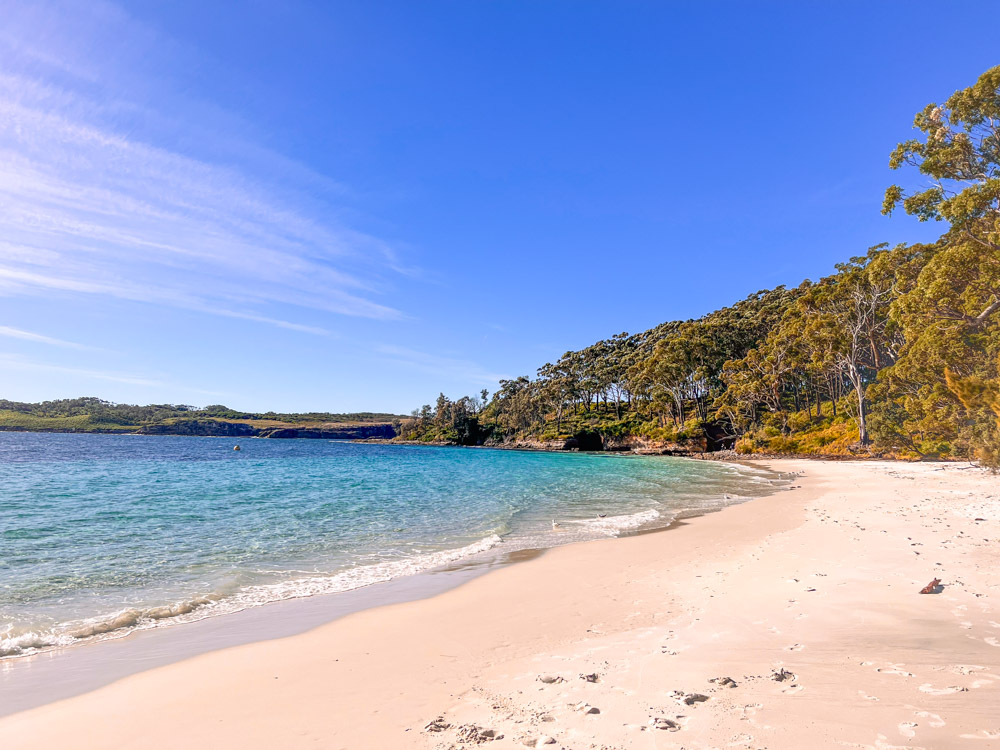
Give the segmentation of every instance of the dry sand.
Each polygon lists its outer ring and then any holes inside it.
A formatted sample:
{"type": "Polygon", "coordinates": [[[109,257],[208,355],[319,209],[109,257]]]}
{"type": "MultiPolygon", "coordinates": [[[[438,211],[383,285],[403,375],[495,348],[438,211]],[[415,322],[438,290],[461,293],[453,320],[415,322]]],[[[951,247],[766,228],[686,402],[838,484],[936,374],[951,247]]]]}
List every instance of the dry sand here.
{"type": "Polygon", "coordinates": [[[980,748],[1000,747],[1000,479],[974,468],[955,465],[770,461],[776,470],[803,472],[799,488],[689,521],[670,531],[554,549],[534,560],[501,569],[434,598],[360,612],[298,636],[222,650],[138,674],[93,692],[0,719],[0,748],[349,748],[353,749],[544,748],[980,748]],[[937,594],[917,593],[935,577],[943,583],[937,594]]]}

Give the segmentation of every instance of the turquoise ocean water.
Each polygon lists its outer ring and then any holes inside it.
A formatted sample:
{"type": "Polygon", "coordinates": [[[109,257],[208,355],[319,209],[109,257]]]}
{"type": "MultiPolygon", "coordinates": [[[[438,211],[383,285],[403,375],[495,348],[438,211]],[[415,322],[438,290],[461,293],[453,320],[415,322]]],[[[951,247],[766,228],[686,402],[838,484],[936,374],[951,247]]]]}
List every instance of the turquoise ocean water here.
{"type": "Polygon", "coordinates": [[[765,471],[711,462],[611,454],[572,454],[346,443],[317,440],[244,440],[236,453],[233,439],[17,433],[0,433],[0,658],[10,658],[82,642],[121,636],[135,630],[185,622],[297,597],[340,592],[454,563],[668,525],[680,513],[703,511],[772,492],[786,483],[765,471]]]}

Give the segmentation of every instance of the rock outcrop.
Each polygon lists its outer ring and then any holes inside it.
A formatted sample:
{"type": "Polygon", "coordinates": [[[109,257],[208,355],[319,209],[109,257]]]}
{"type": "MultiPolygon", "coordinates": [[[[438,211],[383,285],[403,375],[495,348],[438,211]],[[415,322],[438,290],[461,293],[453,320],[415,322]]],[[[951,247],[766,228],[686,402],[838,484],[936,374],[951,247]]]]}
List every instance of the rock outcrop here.
{"type": "Polygon", "coordinates": [[[371,438],[391,439],[397,435],[395,427],[390,423],[352,424],[331,423],[319,425],[284,425],[259,427],[250,423],[208,419],[179,420],[144,426],[136,431],[140,434],[149,435],[219,436],[224,437],[254,437],[284,439],[304,438],[338,440],[355,440],[371,438]]]}
{"type": "Polygon", "coordinates": [[[360,440],[373,438],[384,439],[390,439],[396,437],[397,433],[395,427],[389,423],[380,423],[349,425],[341,425],[333,423],[316,426],[293,426],[264,428],[259,431],[258,436],[266,438],[307,438],[337,440],[360,440]]]}
{"type": "Polygon", "coordinates": [[[258,434],[258,429],[249,424],[208,419],[192,419],[146,425],[140,428],[135,432],[145,435],[219,436],[234,437],[252,437],[258,434]]]}

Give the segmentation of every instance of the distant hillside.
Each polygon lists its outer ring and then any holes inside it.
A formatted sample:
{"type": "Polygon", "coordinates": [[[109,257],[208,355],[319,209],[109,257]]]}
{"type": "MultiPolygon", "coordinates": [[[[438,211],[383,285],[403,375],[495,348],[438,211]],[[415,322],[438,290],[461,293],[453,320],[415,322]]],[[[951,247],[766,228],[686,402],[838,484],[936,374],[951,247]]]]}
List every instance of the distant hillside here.
{"type": "Polygon", "coordinates": [[[87,433],[133,433],[163,435],[185,435],[288,438],[309,437],[332,439],[391,438],[397,434],[400,416],[386,413],[333,413],[321,412],[299,413],[254,413],[237,411],[223,405],[213,405],[202,408],[185,405],[144,405],[117,404],[92,397],[31,403],[17,402],[0,399],[0,431],[82,432],[87,433]]]}
{"type": "MultiPolygon", "coordinates": [[[[889,157],[890,168],[913,167],[928,180],[923,191],[908,194],[899,184],[887,187],[882,213],[900,209],[922,221],[945,221],[950,227],[932,244],[877,245],[837,265],[835,274],[788,289],[779,285],[694,320],[669,322],[637,334],[620,333],[542,365],[533,377],[504,380],[488,402],[487,393],[451,400],[444,395],[415,411],[399,430],[402,440],[578,449],[698,452],[732,448],[741,453],[969,459],[1000,468],[1000,65],[985,72],[974,85],[918,112],[913,124],[922,136],[898,144],[889,157]]],[[[701,283],[712,283],[709,267],[701,283]]]]}

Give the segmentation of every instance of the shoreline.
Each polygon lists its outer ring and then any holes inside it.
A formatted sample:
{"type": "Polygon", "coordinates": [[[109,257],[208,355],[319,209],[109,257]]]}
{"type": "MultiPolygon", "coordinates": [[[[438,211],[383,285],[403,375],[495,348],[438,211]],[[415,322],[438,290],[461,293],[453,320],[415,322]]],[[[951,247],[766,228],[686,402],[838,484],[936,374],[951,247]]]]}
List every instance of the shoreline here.
{"type": "Polygon", "coordinates": [[[444,441],[425,441],[394,438],[358,438],[354,437],[336,438],[312,436],[199,434],[162,432],[145,432],[130,430],[98,429],[30,428],[0,426],[0,432],[78,435],[110,435],[148,437],[178,437],[239,439],[310,440],[322,439],[327,441],[373,445],[486,449],[547,453],[627,454],[647,456],[662,456],[729,463],[809,460],[816,461],[927,463],[961,465],[976,465],[972,460],[911,457],[902,457],[892,454],[832,454],[812,453],[790,454],[756,453],[738,453],[731,449],[708,451],[666,448],[611,447],[593,451],[545,445],[542,441],[465,445],[444,441]]]}
{"type": "MultiPolygon", "coordinates": [[[[604,508],[605,514],[591,518],[573,517],[568,521],[558,515],[562,527],[549,532],[547,516],[542,529],[519,534],[516,529],[494,530],[464,546],[427,551],[397,560],[384,561],[302,578],[310,585],[289,591],[286,581],[256,586],[259,590],[251,599],[204,589],[186,593],[188,598],[105,613],[92,618],[69,622],[62,628],[27,633],[21,640],[13,638],[0,649],[0,716],[11,712],[4,704],[4,676],[13,670],[25,671],[16,665],[40,658],[60,659],[79,648],[94,647],[128,638],[150,636],[165,628],[194,625],[209,619],[239,615],[248,610],[305,599],[343,596],[359,588],[375,587],[380,592],[384,583],[416,575],[436,575],[471,566],[478,568],[503,564],[512,554],[574,543],[585,540],[628,535],[639,529],[656,530],[670,528],[675,519],[721,509],[728,504],[744,502],[761,494],[786,490],[788,481],[753,465],[732,463],[723,472],[727,474],[738,473],[742,487],[720,487],[715,495],[709,493],[685,507],[683,487],[674,501],[668,489],[662,498],[651,495],[652,510],[644,503],[641,511],[604,508]],[[366,571],[365,575],[342,577],[357,570],[366,571]],[[330,585],[317,585],[312,581],[324,581],[330,585]]],[[[369,600],[368,607],[395,602],[395,594],[369,600]]],[[[329,619],[340,616],[345,609],[334,602],[329,619]]],[[[633,457],[613,453],[606,456],[610,461],[633,457]]],[[[639,457],[669,463],[674,457],[639,457]]],[[[235,639],[220,645],[221,648],[245,641],[235,639]]],[[[425,585],[426,590],[439,591],[440,585],[425,585]]],[[[279,627],[278,635],[289,634],[279,627]]],[[[260,638],[278,637],[265,633],[260,638]]],[[[419,446],[430,451],[437,447],[419,446]]],[[[190,648],[181,650],[190,656],[190,648]]]]}
{"type": "MultiPolygon", "coordinates": [[[[177,663],[209,652],[300,635],[352,614],[438,596],[497,569],[534,560],[555,549],[594,542],[665,532],[684,526],[684,522],[762,498],[751,498],[714,508],[679,510],[667,524],[621,530],[617,536],[503,551],[490,550],[465,557],[429,569],[343,591],[265,602],[260,605],[183,622],[162,621],[158,627],[130,629],[109,637],[47,648],[30,654],[0,657],[0,718],[87,693],[136,674],[177,663]]],[[[787,491],[788,487],[774,487],[769,494],[787,491]]]]}
{"type": "Polygon", "coordinates": [[[270,602],[260,606],[183,623],[126,632],[119,637],[61,647],[22,656],[7,657],[0,662],[0,718],[88,693],[127,678],[217,651],[300,635],[355,613],[433,597],[446,592],[497,567],[519,562],[518,553],[510,553],[514,560],[503,558],[464,565],[459,563],[341,592],[270,602]]]}
{"type": "Polygon", "coordinates": [[[620,748],[658,740],[659,746],[834,747],[843,742],[874,747],[985,746],[976,740],[999,738],[1000,625],[996,625],[997,553],[990,543],[1000,527],[1000,499],[987,473],[951,464],[789,461],[760,462],[777,471],[806,470],[800,487],[678,523],[672,534],[640,534],[552,548],[534,560],[493,570],[431,598],[363,610],[298,635],[215,651],[127,677],[100,689],[0,719],[3,746],[180,747],[195,739],[216,747],[324,746],[329,747],[462,747],[461,729],[472,725],[502,735],[490,748],[523,747],[526,740],[556,735],[565,746],[620,748]],[[944,591],[934,597],[915,594],[934,575],[944,581],[944,591]],[[689,705],[672,698],[670,687],[706,698],[689,705]],[[117,721],[98,725],[93,717],[114,709],[117,721]],[[738,684],[730,690],[708,680],[725,675],[738,684]],[[441,732],[420,731],[439,716],[441,732]],[[569,707],[582,703],[600,710],[587,714],[569,707]],[[565,682],[537,680],[550,672],[565,682]],[[788,682],[769,678],[787,670],[788,682]],[[795,714],[794,730],[781,719],[795,714]],[[183,738],[169,731],[184,724],[183,738]],[[598,674],[593,683],[576,675],[598,674]]]}

